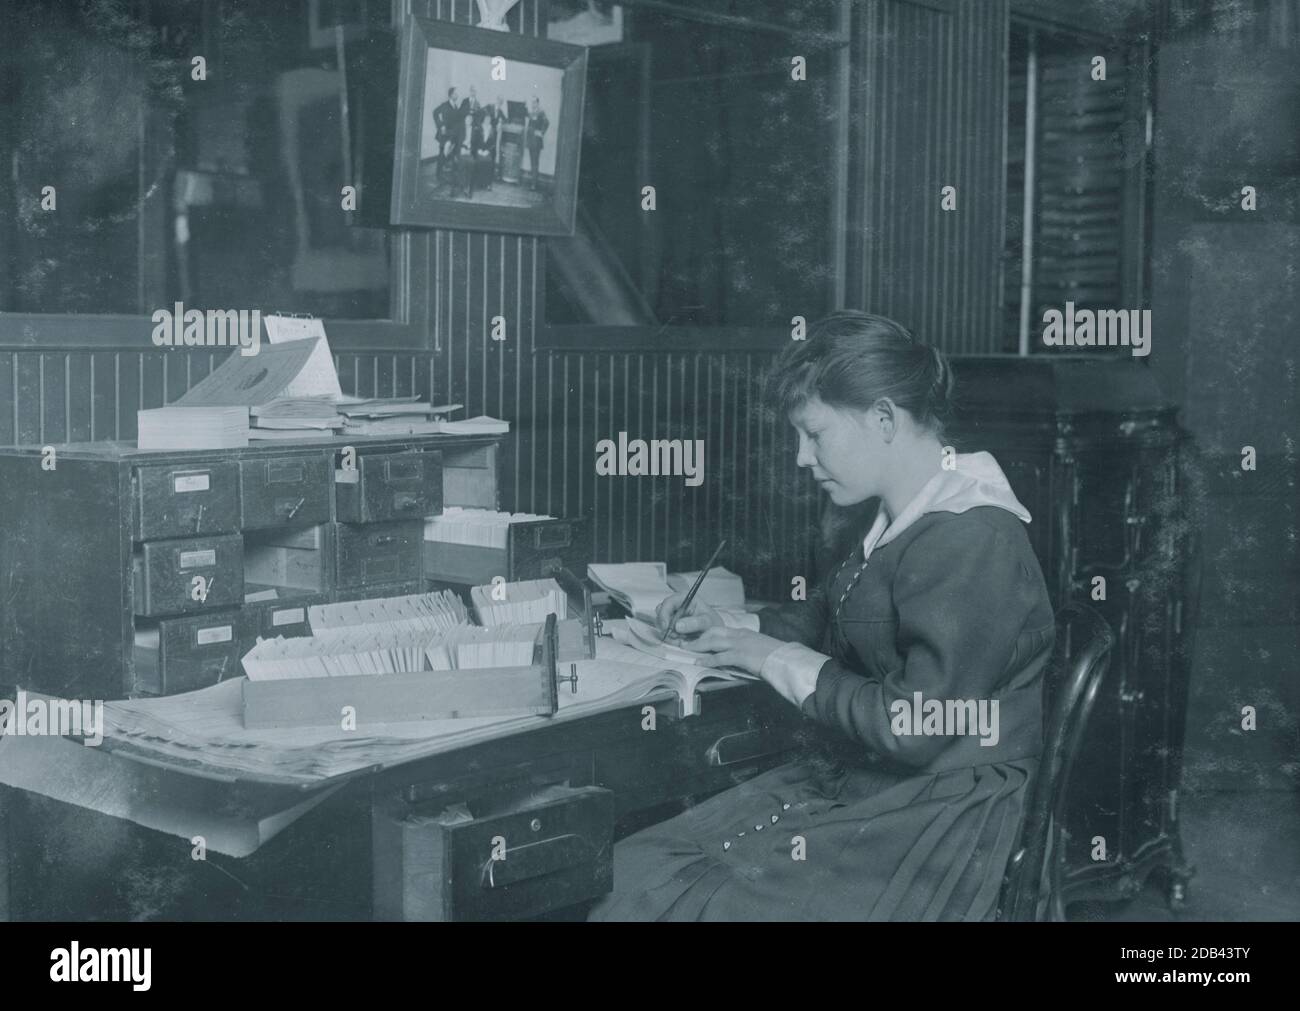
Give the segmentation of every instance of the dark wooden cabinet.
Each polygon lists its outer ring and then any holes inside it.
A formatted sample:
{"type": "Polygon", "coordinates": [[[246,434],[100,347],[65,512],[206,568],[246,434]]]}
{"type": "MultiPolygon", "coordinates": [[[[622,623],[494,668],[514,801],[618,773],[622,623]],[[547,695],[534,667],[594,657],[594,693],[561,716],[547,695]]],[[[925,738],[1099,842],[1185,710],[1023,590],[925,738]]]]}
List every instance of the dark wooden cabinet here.
{"type": "Polygon", "coordinates": [[[239,674],[239,659],[260,635],[308,635],[307,606],[328,601],[421,592],[425,582],[423,519],[448,504],[497,509],[496,436],[431,435],[276,442],[226,450],[148,452],[122,442],[54,445],[52,457],[39,446],[0,448],[0,574],[0,686],[20,686],[66,697],[104,700],[142,694],[169,694],[201,688],[239,674]]]}
{"type": "Polygon", "coordinates": [[[1180,902],[1189,872],[1184,862],[1178,823],[1178,800],[1198,570],[1193,501],[1187,486],[1196,473],[1190,444],[1149,370],[1137,362],[1103,357],[1088,358],[1040,357],[957,359],[959,416],[949,438],[962,451],[991,451],[1032,516],[1029,532],[1056,608],[1077,600],[1096,607],[1119,637],[1072,784],[1065,900],[1125,898],[1137,892],[1152,869],[1164,872],[1171,902],[1180,902]]]}

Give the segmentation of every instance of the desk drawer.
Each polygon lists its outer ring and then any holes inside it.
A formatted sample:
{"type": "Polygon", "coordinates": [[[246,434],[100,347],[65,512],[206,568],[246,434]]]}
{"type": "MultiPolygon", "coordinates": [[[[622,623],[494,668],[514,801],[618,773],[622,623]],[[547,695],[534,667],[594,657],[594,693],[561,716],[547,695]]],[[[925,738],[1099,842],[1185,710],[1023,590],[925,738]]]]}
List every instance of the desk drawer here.
{"type": "Polygon", "coordinates": [[[422,566],[421,547],[423,531],[423,520],[355,525],[341,523],[336,525],[336,586],[340,588],[364,587],[390,583],[417,581],[421,578],[422,566]]]}
{"type": "Polygon", "coordinates": [[[348,523],[371,523],[402,519],[418,519],[441,512],[442,506],[441,452],[436,451],[388,453],[363,453],[357,457],[357,468],[350,478],[340,479],[347,471],[336,474],[335,489],[338,521],[348,523]]]}
{"type": "Polygon", "coordinates": [[[135,614],[145,616],[162,616],[210,610],[242,603],[244,591],[241,535],[234,535],[146,542],[134,558],[135,614]]]}
{"type": "Polygon", "coordinates": [[[331,463],[325,455],[296,455],[290,456],[240,460],[239,465],[241,525],[244,530],[281,526],[286,524],[305,525],[324,523],[330,521],[331,463]]]}
{"type": "Polygon", "coordinates": [[[612,888],[613,793],[596,787],[556,788],[543,791],[535,803],[525,803],[511,810],[474,816],[463,804],[432,816],[419,816],[400,806],[376,806],[374,818],[375,915],[377,919],[418,920],[511,920],[535,916],[601,896],[612,888]]]}
{"type": "Polygon", "coordinates": [[[135,467],[132,478],[134,494],[133,513],[133,539],[139,541],[231,532],[238,529],[238,471],[234,461],[212,463],[202,467],[176,465],[135,467]]]}
{"type": "Polygon", "coordinates": [[[160,620],[155,629],[137,634],[135,650],[136,686],[138,690],[161,695],[176,694],[211,686],[223,680],[241,676],[240,658],[244,649],[246,616],[237,609],[216,614],[160,620]]]}

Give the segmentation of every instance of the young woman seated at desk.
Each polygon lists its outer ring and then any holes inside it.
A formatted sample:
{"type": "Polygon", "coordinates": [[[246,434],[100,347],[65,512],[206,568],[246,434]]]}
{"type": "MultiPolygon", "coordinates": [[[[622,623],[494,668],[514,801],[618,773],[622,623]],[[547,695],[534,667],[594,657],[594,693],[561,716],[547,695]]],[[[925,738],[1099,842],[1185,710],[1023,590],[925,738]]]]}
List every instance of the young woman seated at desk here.
{"type": "Polygon", "coordinates": [[[945,357],[887,318],[844,311],[814,324],[806,342],[791,345],[774,368],[775,395],[798,433],[798,466],[808,468],[835,507],[879,501],[873,523],[852,530],[851,550],[807,599],[740,618],[697,604],[680,615],[681,594],[663,602],[658,623],[700,654],[703,665],[738,667],[759,675],[818,726],[809,755],[753,779],[614,846],[614,891],[592,910],[591,919],[784,920],[979,920],[992,918],[1007,863],[1017,841],[1029,783],[1041,749],[1042,675],[1054,642],[1054,619],[1042,574],[1024,528],[1030,517],[989,453],[945,454],[943,427],[953,380],[945,357]]]}

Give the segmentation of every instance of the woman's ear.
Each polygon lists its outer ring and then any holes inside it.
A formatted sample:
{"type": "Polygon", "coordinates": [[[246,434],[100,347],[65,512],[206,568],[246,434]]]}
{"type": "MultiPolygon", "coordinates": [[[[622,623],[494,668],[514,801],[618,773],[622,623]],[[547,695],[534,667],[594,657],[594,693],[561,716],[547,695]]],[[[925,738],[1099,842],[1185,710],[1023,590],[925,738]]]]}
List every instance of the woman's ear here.
{"type": "Polygon", "coordinates": [[[885,443],[891,443],[898,431],[898,411],[892,400],[886,397],[878,399],[873,406],[869,415],[871,422],[879,431],[885,443]]]}

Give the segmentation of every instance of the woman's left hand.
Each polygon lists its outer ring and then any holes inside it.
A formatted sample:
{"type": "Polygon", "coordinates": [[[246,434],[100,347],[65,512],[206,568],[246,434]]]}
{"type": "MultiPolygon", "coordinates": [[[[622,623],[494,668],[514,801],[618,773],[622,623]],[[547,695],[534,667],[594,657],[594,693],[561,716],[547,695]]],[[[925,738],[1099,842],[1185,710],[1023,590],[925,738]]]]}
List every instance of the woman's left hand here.
{"type": "Polygon", "coordinates": [[[737,668],[759,676],[762,668],[769,655],[783,645],[782,641],[752,630],[729,627],[714,626],[707,629],[697,637],[675,643],[680,647],[701,653],[700,666],[737,668]]]}

